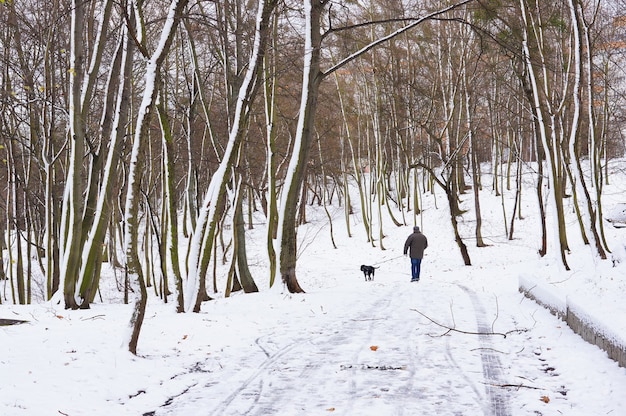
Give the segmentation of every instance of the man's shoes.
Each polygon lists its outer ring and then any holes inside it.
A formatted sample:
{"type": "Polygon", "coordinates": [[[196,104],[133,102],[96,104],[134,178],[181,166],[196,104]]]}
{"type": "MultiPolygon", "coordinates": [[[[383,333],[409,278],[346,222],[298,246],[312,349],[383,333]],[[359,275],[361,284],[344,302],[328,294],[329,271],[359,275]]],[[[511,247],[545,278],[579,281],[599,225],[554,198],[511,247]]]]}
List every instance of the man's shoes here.
{"type": "Polygon", "coordinates": [[[419,278],[413,278],[412,277],[411,282],[418,282],[419,280],[419,278]]]}

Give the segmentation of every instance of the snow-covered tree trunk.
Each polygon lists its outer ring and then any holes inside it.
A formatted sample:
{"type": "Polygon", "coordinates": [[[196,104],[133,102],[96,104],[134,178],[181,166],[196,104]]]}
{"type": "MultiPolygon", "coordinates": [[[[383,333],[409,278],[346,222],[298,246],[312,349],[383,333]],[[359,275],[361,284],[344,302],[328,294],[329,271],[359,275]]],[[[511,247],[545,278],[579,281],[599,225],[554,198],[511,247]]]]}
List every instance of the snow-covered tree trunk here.
{"type": "MultiPolygon", "coordinates": [[[[163,148],[163,164],[164,202],[165,222],[163,232],[163,243],[166,247],[166,257],[169,261],[170,269],[174,276],[176,288],[177,302],[177,312],[184,312],[184,305],[183,284],[180,266],[178,244],[178,217],[177,200],[175,190],[175,171],[172,156],[174,152],[174,146],[172,134],[164,102],[164,96],[157,106],[161,129],[161,133],[163,148]]],[[[163,292],[164,299],[167,295],[168,287],[167,281],[167,274],[163,278],[164,285],[163,292]]],[[[165,269],[165,274],[169,271],[165,269]]]]}
{"type": "Polygon", "coordinates": [[[85,3],[80,0],[72,0],[70,9],[71,13],[70,55],[69,82],[70,87],[69,92],[69,159],[62,211],[61,232],[61,266],[60,273],[63,281],[65,308],[77,309],[79,305],[75,297],[75,290],[79,274],[82,231],[82,218],[84,181],[83,176],[83,161],[85,154],[85,120],[83,119],[81,86],[84,78],[85,47],[83,41],[83,34],[85,11],[85,3]]]}
{"type": "Polygon", "coordinates": [[[198,170],[193,153],[192,138],[195,132],[193,122],[198,115],[197,112],[198,100],[205,115],[206,130],[211,134],[212,129],[209,114],[209,110],[205,99],[201,81],[201,77],[194,37],[187,21],[185,21],[185,30],[188,36],[188,47],[193,71],[193,75],[191,81],[189,99],[190,103],[187,113],[187,156],[189,161],[186,178],[186,189],[184,202],[185,206],[182,223],[184,236],[187,238],[195,227],[198,214],[198,170]]]}
{"type": "Polygon", "coordinates": [[[220,164],[217,170],[212,177],[201,208],[192,239],[190,249],[187,280],[185,288],[185,311],[199,311],[202,300],[202,295],[199,291],[205,278],[213,246],[220,211],[225,195],[226,186],[231,177],[232,169],[237,158],[240,145],[248,123],[250,107],[255,97],[260,84],[260,77],[265,49],[269,35],[271,19],[277,0],[259,0],[256,24],[254,45],[245,76],[236,102],[234,116],[227,146],[220,164]]]}
{"type": "MultiPolygon", "coordinates": [[[[106,157],[100,170],[96,195],[92,196],[94,207],[91,213],[93,217],[89,222],[89,227],[83,249],[80,277],[80,283],[77,287],[77,296],[82,298],[88,304],[93,301],[98,285],[102,260],[102,249],[110,222],[114,198],[113,191],[117,182],[117,176],[120,158],[120,151],[126,132],[126,127],[128,120],[131,72],[132,68],[132,53],[134,44],[128,33],[127,27],[122,27],[120,37],[107,84],[107,104],[104,109],[101,125],[101,138],[110,137],[106,157]]],[[[96,175],[97,171],[91,174],[96,175]]]]}
{"type": "Polygon", "coordinates": [[[280,248],[279,257],[279,268],[282,280],[291,294],[304,292],[298,282],[296,275],[297,241],[296,222],[296,215],[298,211],[298,204],[306,172],[306,168],[312,140],[319,87],[322,80],[322,74],[320,70],[320,47],[321,43],[320,24],[321,13],[326,1],[314,0],[304,0],[305,34],[303,79],[299,114],[296,135],[294,142],[293,150],[286,176],[279,209],[279,229],[278,240],[280,248]]]}
{"type": "Polygon", "coordinates": [[[527,70],[532,92],[531,96],[534,113],[537,118],[536,124],[546,158],[550,183],[550,197],[554,218],[555,236],[562,263],[567,270],[569,270],[566,255],[568,249],[567,236],[564,220],[564,210],[562,198],[563,188],[563,178],[560,172],[561,166],[560,147],[559,149],[555,122],[556,114],[551,109],[550,103],[546,100],[542,101],[542,97],[550,97],[546,72],[547,63],[543,54],[543,37],[541,33],[542,29],[539,23],[532,21],[527,5],[525,0],[520,0],[521,12],[523,22],[522,33],[523,37],[522,50],[525,66],[527,70]],[[529,44],[531,34],[535,35],[534,39],[537,43],[538,51],[542,65],[539,69],[543,74],[543,81],[539,79],[531,53],[529,44]],[[544,106],[548,107],[547,111],[544,106]]]}
{"type": "MultiPolygon", "coordinates": [[[[138,112],[132,146],[125,206],[124,248],[127,272],[134,276],[135,286],[139,286],[140,296],[136,296],[134,310],[130,323],[132,330],[128,344],[131,353],[136,354],[137,343],[145,311],[147,300],[144,277],[140,266],[137,246],[139,220],[138,209],[140,194],[140,186],[143,163],[141,156],[141,151],[147,135],[150,118],[154,108],[158,92],[159,71],[167,55],[188,0],[172,0],[168,8],[168,12],[156,48],[147,60],[143,96],[138,112]]],[[[135,16],[138,21],[142,19],[142,16],[135,16]]],[[[134,10],[139,10],[137,4],[134,10]]]]}
{"type": "MultiPolygon", "coordinates": [[[[578,193],[584,196],[586,209],[581,209],[580,214],[582,223],[585,229],[589,231],[597,254],[602,260],[607,257],[598,232],[596,218],[598,214],[594,207],[582,170],[580,159],[578,152],[581,117],[582,97],[581,99],[583,63],[582,56],[583,49],[582,35],[580,30],[581,20],[578,3],[573,0],[569,0],[569,4],[573,37],[572,51],[574,55],[574,78],[573,95],[574,113],[571,124],[569,143],[570,168],[574,173],[574,185],[578,193]]],[[[595,142],[591,147],[595,147],[595,142]]],[[[591,77],[592,73],[587,75],[591,77]]]]}
{"type": "Polygon", "coordinates": [[[105,48],[113,0],[93,1],[92,7],[96,10],[98,28],[94,35],[92,53],[87,69],[85,65],[87,50],[85,39],[88,35],[85,31],[85,15],[88,5],[84,2],[72,2],[71,15],[70,58],[69,138],[70,148],[68,159],[69,165],[67,172],[61,217],[60,276],[63,281],[63,291],[66,308],[89,307],[90,295],[85,293],[85,288],[94,286],[100,276],[88,275],[83,289],[79,288],[85,280],[83,252],[95,214],[101,165],[97,154],[93,155],[93,162],[88,173],[89,181],[84,181],[85,171],[83,164],[88,143],[86,135],[86,124],[92,109],[91,104],[105,48]]]}
{"type": "Polygon", "coordinates": [[[266,147],[267,195],[267,225],[266,236],[270,275],[269,282],[270,287],[274,286],[277,269],[277,257],[274,242],[277,233],[278,217],[277,189],[276,178],[277,165],[276,140],[276,80],[275,73],[277,66],[276,58],[277,56],[277,18],[275,17],[273,23],[274,38],[273,53],[265,55],[264,64],[265,75],[264,82],[264,86],[266,134],[266,139],[267,143],[266,147]]]}
{"type": "MultiPolygon", "coordinates": [[[[587,22],[584,18],[580,20],[584,30],[584,42],[583,49],[585,53],[584,66],[588,75],[586,84],[587,96],[587,103],[589,142],[589,156],[591,167],[591,175],[592,185],[595,189],[595,201],[597,212],[595,220],[603,246],[606,251],[610,251],[606,238],[604,230],[603,209],[601,201],[602,197],[603,182],[602,178],[603,174],[602,170],[603,142],[603,134],[599,134],[598,129],[598,123],[596,115],[597,108],[596,107],[594,94],[596,87],[592,74],[594,70],[593,61],[593,54],[595,50],[592,40],[591,27],[592,23],[587,22]]],[[[578,5],[580,11],[581,17],[584,17],[584,8],[580,2],[578,5]]],[[[605,95],[608,88],[604,87],[605,95]]],[[[596,7],[592,3],[592,8],[596,7]]],[[[607,102],[604,107],[608,106],[607,102]]],[[[608,166],[608,162],[604,165],[608,166]]]]}

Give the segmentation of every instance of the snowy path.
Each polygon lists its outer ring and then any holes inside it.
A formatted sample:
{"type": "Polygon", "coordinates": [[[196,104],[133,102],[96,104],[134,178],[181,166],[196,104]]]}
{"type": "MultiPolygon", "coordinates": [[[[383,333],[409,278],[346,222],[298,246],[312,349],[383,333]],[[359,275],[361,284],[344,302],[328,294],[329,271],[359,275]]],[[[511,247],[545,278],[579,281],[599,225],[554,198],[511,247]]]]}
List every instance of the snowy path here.
{"type": "MultiPolygon", "coordinates": [[[[502,366],[499,358],[494,351],[491,342],[483,336],[482,340],[481,357],[485,379],[487,383],[486,389],[492,412],[494,416],[506,416],[510,415],[507,397],[499,386],[504,385],[502,366]]],[[[474,306],[474,310],[476,314],[478,332],[487,334],[492,331],[487,319],[487,315],[483,306],[476,293],[465,287],[461,287],[471,299],[474,306]]]]}
{"type": "Polygon", "coordinates": [[[234,296],[205,303],[200,314],[176,314],[170,305],[153,304],[142,334],[142,357],[132,356],[119,347],[120,323],[128,318],[129,306],[97,306],[92,310],[64,311],[38,306],[16,308],[15,318],[30,319],[28,324],[2,327],[0,366],[9,377],[0,390],[0,414],[4,416],[36,416],[41,414],[147,416],[266,416],[307,416],[324,415],[359,416],[432,415],[455,416],[579,416],[621,414],[625,407],[626,372],[606,357],[606,353],[580,339],[565,324],[519,293],[513,283],[499,272],[492,278],[481,267],[460,270],[439,268],[436,278],[426,275],[419,284],[410,283],[399,267],[385,270],[375,282],[365,282],[335,266],[336,274],[317,273],[325,283],[314,285],[310,276],[307,294],[293,296],[278,291],[234,296]],[[493,334],[480,336],[476,332],[493,334]]]}
{"type": "Polygon", "coordinates": [[[184,414],[185,409],[204,408],[210,415],[288,415],[305,414],[366,415],[370,414],[407,415],[421,414],[510,416],[506,392],[493,385],[502,384],[502,369],[490,337],[471,335],[446,334],[446,329],[434,325],[413,310],[407,310],[407,304],[429,316],[449,319],[444,325],[470,331],[492,331],[480,297],[489,295],[475,293],[467,288],[451,284],[445,289],[451,299],[441,301],[441,288],[424,283],[373,283],[365,288],[377,296],[362,296],[363,302],[355,302],[351,316],[333,315],[331,310],[326,313],[324,324],[305,333],[294,331],[294,337],[279,339],[276,333],[269,332],[256,339],[256,351],[241,359],[237,373],[226,376],[229,380],[217,379],[213,373],[207,372],[205,381],[194,386],[156,411],[155,415],[184,414]]]}

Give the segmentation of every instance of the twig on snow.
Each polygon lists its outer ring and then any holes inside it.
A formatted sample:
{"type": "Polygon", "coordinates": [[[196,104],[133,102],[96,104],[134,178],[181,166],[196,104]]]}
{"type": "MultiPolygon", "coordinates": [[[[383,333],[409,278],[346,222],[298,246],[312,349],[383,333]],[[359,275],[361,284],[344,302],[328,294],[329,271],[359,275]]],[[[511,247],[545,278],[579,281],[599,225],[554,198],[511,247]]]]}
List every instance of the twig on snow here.
{"type": "Polygon", "coordinates": [[[103,314],[99,314],[101,315],[95,315],[91,317],[89,317],[81,318],[82,321],[91,320],[102,319],[106,316],[103,314]]]}
{"type": "Polygon", "coordinates": [[[493,330],[496,322],[499,316],[499,308],[498,299],[496,295],[494,294],[496,306],[496,314],[492,322],[491,328],[493,332],[493,330]]]}
{"type": "Polygon", "coordinates": [[[503,351],[502,351],[492,348],[482,347],[480,348],[476,348],[469,350],[473,352],[473,351],[486,350],[495,352],[503,354],[507,354],[503,351]]]}
{"type": "Polygon", "coordinates": [[[467,331],[456,329],[440,323],[434,320],[416,309],[411,309],[424,317],[434,324],[446,329],[448,330],[441,336],[448,334],[450,332],[456,332],[469,335],[499,335],[504,338],[508,337],[506,333],[488,332],[477,332],[467,331]]]}
{"type": "Polygon", "coordinates": [[[515,388],[519,390],[519,389],[524,388],[528,389],[541,390],[541,388],[522,384],[501,384],[487,383],[483,383],[485,384],[493,387],[508,388],[515,388]]]}

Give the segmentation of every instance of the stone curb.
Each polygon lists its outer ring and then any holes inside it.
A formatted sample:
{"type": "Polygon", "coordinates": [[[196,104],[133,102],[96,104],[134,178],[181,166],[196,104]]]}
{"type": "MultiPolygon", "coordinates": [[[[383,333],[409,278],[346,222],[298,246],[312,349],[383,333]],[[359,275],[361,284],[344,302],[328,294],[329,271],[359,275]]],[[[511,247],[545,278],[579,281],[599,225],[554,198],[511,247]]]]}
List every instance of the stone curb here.
{"type": "Polygon", "coordinates": [[[519,277],[519,291],[526,297],[534,301],[538,304],[563,321],[577,334],[584,340],[589,343],[597,346],[607,353],[608,357],[617,362],[619,366],[626,367],[626,341],[616,332],[610,328],[604,323],[596,319],[568,296],[564,302],[547,287],[529,279],[524,277],[519,277]]]}

